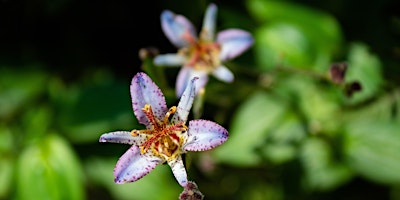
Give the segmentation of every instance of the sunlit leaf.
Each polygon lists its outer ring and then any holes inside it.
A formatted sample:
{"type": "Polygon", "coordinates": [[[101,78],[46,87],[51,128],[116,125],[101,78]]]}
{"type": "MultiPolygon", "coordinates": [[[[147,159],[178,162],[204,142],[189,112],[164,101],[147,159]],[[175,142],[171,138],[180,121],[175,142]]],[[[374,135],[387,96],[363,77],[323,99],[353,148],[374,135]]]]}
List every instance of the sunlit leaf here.
{"type": "Polygon", "coordinates": [[[374,181],[386,184],[400,184],[400,175],[398,171],[400,168],[400,159],[399,155],[400,149],[400,136],[399,132],[400,128],[400,123],[371,119],[369,120],[360,120],[349,123],[346,129],[345,140],[345,151],[347,160],[350,166],[362,176],[371,180],[374,181]]]}
{"type": "Polygon", "coordinates": [[[276,124],[280,120],[286,109],[286,105],[281,101],[268,94],[261,92],[256,92],[245,101],[238,109],[233,117],[232,124],[229,130],[230,135],[227,141],[222,145],[213,151],[217,161],[228,163],[240,166],[250,166],[258,164],[260,161],[260,157],[255,153],[255,148],[261,145],[266,141],[266,137],[269,132],[268,130],[276,124]]]}
{"type": "Polygon", "coordinates": [[[28,143],[32,141],[29,140],[33,140],[42,138],[49,129],[54,122],[54,117],[53,119],[51,111],[52,112],[50,108],[46,106],[37,106],[31,108],[27,110],[26,111],[22,117],[21,122],[21,126],[23,127],[24,131],[24,143],[28,143]]]}
{"type": "Polygon", "coordinates": [[[277,66],[281,65],[290,66],[305,66],[309,65],[312,61],[309,54],[310,48],[310,44],[302,31],[295,26],[291,24],[285,23],[273,23],[262,27],[258,29],[255,33],[256,40],[258,41],[255,45],[255,51],[258,62],[262,68],[266,69],[277,66]]]}
{"type": "Polygon", "coordinates": [[[0,125],[0,153],[4,153],[11,152],[13,147],[14,139],[11,132],[10,128],[6,127],[7,126],[0,125]]]}
{"type": "Polygon", "coordinates": [[[371,116],[373,116],[373,119],[379,121],[391,121],[395,122],[400,123],[400,115],[399,111],[400,107],[400,90],[393,93],[384,95],[375,100],[370,102],[361,108],[363,109],[358,108],[346,109],[342,116],[343,116],[342,120],[346,122],[351,122],[355,119],[359,121],[367,120],[371,120],[371,116]]]}
{"type": "MultiPolygon", "coordinates": [[[[256,37],[257,41],[265,41],[261,44],[266,46],[263,50],[260,46],[257,53],[259,58],[268,54],[275,56],[281,54],[281,59],[279,63],[274,64],[289,64],[300,67],[312,68],[322,72],[327,69],[327,65],[332,57],[338,49],[341,42],[341,31],[338,23],[333,17],[326,13],[291,2],[285,1],[263,0],[248,0],[247,6],[251,15],[262,25],[271,26],[271,32],[275,32],[276,36],[268,38],[262,38],[266,36],[256,37]],[[286,28],[279,31],[274,24],[285,24],[286,28]],[[285,50],[285,45],[290,42],[289,48],[285,50]],[[278,38],[278,33],[283,34],[278,38]]],[[[260,62],[264,65],[272,63],[268,63],[260,62]]],[[[262,67],[272,67],[267,65],[262,67]]],[[[263,29],[267,28],[263,26],[263,29]]]]}
{"type": "Polygon", "coordinates": [[[371,53],[366,45],[359,43],[355,43],[350,46],[348,61],[348,68],[347,73],[345,78],[346,82],[357,81],[361,84],[362,90],[359,92],[355,92],[353,96],[349,99],[349,103],[353,104],[358,103],[365,100],[370,98],[377,94],[381,87],[383,83],[381,64],[379,58],[375,55],[371,53]]]}
{"type": "Polygon", "coordinates": [[[13,160],[5,156],[4,154],[0,153],[0,199],[6,199],[7,196],[11,188],[12,184],[13,174],[14,168],[14,164],[13,160]]]}
{"type": "Polygon", "coordinates": [[[25,199],[78,199],[84,199],[83,174],[81,170],[80,164],[78,159],[69,145],[64,139],[56,135],[48,135],[38,142],[33,144],[22,151],[17,166],[17,181],[16,188],[18,199],[24,200],[25,199]]]}
{"type": "Polygon", "coordinates": [[[320,133],[327,134],[334,134],[341,125],[341,121],[337,119],[340,115],[340,106],[341,94],[339,88],[335,88],[327,86],[323,86],[318,84],[319,83],[311,78],[304,75],[293,75],[281,80],[278,87],[280,94],[291,101],[294,111],[300,116],[304,117],[305,127],[308,132],[314,134],[320,133]]]}

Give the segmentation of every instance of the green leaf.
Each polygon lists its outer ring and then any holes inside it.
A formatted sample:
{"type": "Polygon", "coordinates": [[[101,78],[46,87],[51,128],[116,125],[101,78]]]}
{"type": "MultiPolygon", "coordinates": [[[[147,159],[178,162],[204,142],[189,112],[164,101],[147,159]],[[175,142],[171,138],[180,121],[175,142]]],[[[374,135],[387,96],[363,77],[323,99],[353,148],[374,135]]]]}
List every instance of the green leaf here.
{"type": "Polygon", "coordinates": [[[353,43],[350,47],[348,58],[348,69],[345,78],[346,82],[358,81],[362,86],[362,90],[354,93],[352,97],[348,99],[348,104],[355,104],[361,102],[370,98],[374,96],[378,93],[381,88],[383,81],[381,65],[379,58],[375,55],[369,52],[368,48],[366,45],[359,43],[353,43]]]}
{"type": "Polygon", "coordinates": [[[107,83],[95,84],[82,88],[78,94],[75,101],[70,105],[68,110],[63,110],[62,117],[60,122],[62,127],[65,131],[69,139],[76,143],[81,143],[98,141],[99,136],[103,133],[118,130],[132,130],[135,126],[139,126],[133,114],[129,90],[129,83],[125,84],[121,82],[105,82],[107,83]]]}
{"type": "Polygon", "coordinates": [[[0,68],[0,119],[4,119],[13,117],[16,112],[23,109],[28,108],[32,101],[44,92],[46,87],[47,75],[44,73],[28,70],[20,71],[16,70],[12,70],[0,68]]]}
{"type": "Polygon", "coordinates": [[[32,140],[36,140],[41,138],[47,133],[49,129],[54,123],[54,118],[52,115],[52,110],[47,106],[36,106],[26,111],[22,117],[21,124],[23,128],[24,132],[24,143],[28,143],[32,140]]]}
{"type": "Polygon", "coordinates": [[[64,139],[56,135],[48,135],[40,141],[35,143],[23,150],[18,160],[17,169],[17,183],[16,188],[18,199],[22,200],[27,199],[73,199],[75,200],[84,199],[83,175],[80,164],[78,159],[69,145],[64,139]]]}
{"type": "Polygon", "coordinates": [[[14,164],[13,160],[7,157],[5,157],[5,155],[0,154],[0,199],[8,199],[5,197],[7,197],[11,188],[12,179],[13,179],[14,164]]]}
{"type": "Polygon", "coordinates": [[[330,134],[334,134],[340,127],[340,120],[337,120],[340,115],[340,109],[339,104],[341,95],[336,88],[321,85],[316,81],[309,77],[302,75],[291,75],[281,81],[279,87],[280,94],[291,100],[293,110],[299,114],[299,116],[304,117],[308,133],[317,134],[317,133],[330,134]]]}
{"type": "MultiPolygon", "coordinates": [[[[263,51],[260,46],[258,53],[259,59],[270,54],[274,56],[280,55],[284,62],[274,64],[288,64],[300,67],[312,68],[322,72],[326,70],[331,58],[336,52],[340,46],[341,40],[341,31],[338,23],[333,17],[326,13],[290,2],[270,0],[249,0],[246,4],[251,15],[262,25],[262,30],[270,25],[271,31],[260,31],[268,34],[261,34],[255,40],[262,41],[259,46],[266,45],[263,51]],[[285,45],[288,45],[288,49],[285,49],[285,45]],[[278,27],[283,25],[287,28],[278,27]]],[[[259,62],[266,67],[270,67],[268,62],[259,62]]]]}
{"type": "Polygon", "coordinates": [[[388,122],[380,120],[376,120],[371,116],[370,120],[360,120],[351,122],[346,126],[344,149],[347,160],[350,166],[362,176],[368,179],[385,184],[400,184],[400,175],[399,171],[400,167],[400,158],[399,154],[400,150],[400,136],[399,132],[400,128],[400,123],[396,122],[388,122]]]}
{"type": "Polygon", "coordinates": [[[263,26],[256,30],[255,35],[256,41],[259,41],[255,45],[255,55],[258,62],[260,66],[264,69],[269,69],[279,65],[292,66],[305,66],[309,65],[312,61],[309,53],[310,49],[310,44],[302,31],[297,27],[291,24],[285,23],[279,22],[281,23],[274,23],[263,26]]]}
{"type": "Polygon", "coordinates": [[[345,182],[352,178],[352,173],[351,169],[342,163],[336,162],[333,160],[330,146],[324,141],[318,138],[308,138],[302,145],[300,152],[300,158],[305,171],[304,181],[307,188],[313,190],[317,190],[324,191],[333,189],[341,185],[345,182]]]}
{"type": "Polygon", "coordinates": [[[11,131],[10,128],[3,125],[0,125],[0,153],[5,153],[12,152],[13,148],[14,139],[11,131]]]}
{"type": "Polygon", "coordinates": [[[269,131],[267,131],[280,120],[286,109],[285,104],[281,101],[266,93],[262,92],[257,92],[251,96],[239,107],[234,116],[229,131],[230,135],[227,141],[222,145],[214,150],[213,154],[217,161],[242,166],[252,166],[257,165],[260,161],[260,156],[256,154],[255,149],[265,143],[269,131]]]}
{"type": "Polygon", "coordinates": [[[262,151],[267,158],[267,159],[276,164],[280,164],[289,161],[293,159],[297,156],[297,152],[298,150],[297,145],[303,140],[306,135],[304,127],[301,121],[292,113],[286,115],[284,119],[281,123],[272,129],[269,135],[267,144],[261,147],[262,151]]]}
{"type": "Polygon", "coordinates": [[[384,95],[378,98],[373,101],[369,102],[362,107],[356,107],[352,109],[348,109],[344,110],[342,117],[343,122],[351,122],[355,120],[359,121],[363,121],[363,120],[367,121],[372,119],[379,121],[387,121],[387,122],[391,121],[395,122],[400,123],[400,113],[396,110],[400,109],[400,90],[398,89],[393,93],[384,95]]]}
{"type": "Polygon", "coordinates": [[[118,158],[112,159],[91,158],[86,162],[85,166],[89,179],[94,184],[106,187],[111,194],[116,199],[126,199],[145,200],[150,199],[154,200],[177,199],[182,189],[174,177],[170,168],[168,165],[160,165],[158,166],[143,178],[133,183],[121,184],[114,184],[113,170],[116,164],[118,158]]]}

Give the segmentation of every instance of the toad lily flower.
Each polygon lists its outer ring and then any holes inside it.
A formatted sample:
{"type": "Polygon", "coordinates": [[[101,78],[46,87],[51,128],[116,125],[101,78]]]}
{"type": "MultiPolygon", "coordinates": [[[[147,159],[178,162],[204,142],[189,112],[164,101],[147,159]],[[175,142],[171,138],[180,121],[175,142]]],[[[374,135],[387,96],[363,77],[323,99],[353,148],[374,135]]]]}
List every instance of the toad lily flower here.
{"type": "Polygon", "coordinates": [[[170,166],[175,177],[181,186],[185,187],[188,183],[187,176],[183,161],[181,155],[189,151],[202,151],[211,149],[225,142],[228,137],[228,133],[226,129],[214,122],[205,120],[192,120],[186,125],[187,118],[192,105],[195,93],[195,88],[194,83],[196,78],[191,80],[184,92],[177,107],[167,108],[165,98],[158,86],[144,73],[140,72],[133,77],[130,88],[133,108],[134,113],[140,123],[146,126],[146,130],[119,131],[102,134],[98,142],[105,142],[120,143],[132,145],[128,151],[119,159],[114,170],[115,182],[119,184],[136,181],[146,175],[159,164],[166,162],[170,166]]]}
{"type": "Polygon", "coordinates": [[[179,50],[177,54],[166,54],[155,57],[154,62],[157,65],[172,66],[183,66],[178,75],[176,85],[177,96],[180,96],[187,85],[193,77],[199,77],[197,85],[199,90],[204,87],[208,80],[208,74],[211,74],[218,79],[225,82],[232,82],[234,78],[233,73],[221,63],[235,57],[247,50],[253,43],[253,38],[248,32],[238,29],[229,29],[219,32],[215,41],[215,29],[217,9],[216,4],[210,4],[207,9],[204,18],[202,29],[198,39],[195,33],[195,29],[191,22],[185,17],[181,15],[177,15],[168,10],[163,11],[161,15],[161,21],[162,29],[166,36],[179,50]]]}

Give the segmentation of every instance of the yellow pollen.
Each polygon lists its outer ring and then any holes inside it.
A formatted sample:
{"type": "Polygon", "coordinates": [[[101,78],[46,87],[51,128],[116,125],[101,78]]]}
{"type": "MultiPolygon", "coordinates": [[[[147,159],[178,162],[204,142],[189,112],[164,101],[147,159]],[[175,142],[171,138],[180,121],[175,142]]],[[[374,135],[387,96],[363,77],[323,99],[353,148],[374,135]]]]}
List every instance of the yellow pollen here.
{"type": "Polygon", "coordinates": [[[165,115],[162,121],[155,116],[150,105],[146,104],[142,109],[150,125],[147,130],[132,130],[131,133],[132,136],[146,135],[146,140],[140,144],[141,154],[145,154],[150,149],[153,154],[168,160],[172,159],[181,152],[180,150],[184,140],[182,133],[186,132],[188,128],[184,122],[171,123],[169,120],[171,115],[175,113],[178,107],[175,106],[171,107],[165,115]]]}

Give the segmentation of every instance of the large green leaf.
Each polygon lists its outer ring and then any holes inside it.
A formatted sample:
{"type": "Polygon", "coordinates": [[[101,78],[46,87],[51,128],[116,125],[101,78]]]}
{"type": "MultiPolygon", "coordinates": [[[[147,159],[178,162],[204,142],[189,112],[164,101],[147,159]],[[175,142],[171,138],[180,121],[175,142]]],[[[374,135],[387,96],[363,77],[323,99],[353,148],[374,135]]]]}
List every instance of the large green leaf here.
{"type": "Polygon", "coordinates": [[[280,95],[281,95],[290,100],[294,111],[304,120],[308,133],[315,134],[333,134],[341,127],[340,121],[336,119],[340,116],[340,108],[339,103],[342,96],[338,88],[336,88],[320,84],[312,78],[304,75],[290,75],[284,79],[282,78],[278,86],[280,95]]]}
{"type": "Polygon", "coordinates": [[[279,164],[286,162],[293,159],[297,156],[298,148],[298,144],[305,138],[306,134],[304,126],[298,117],[292,113],[288,113],[285,117],[276,127],[272,129],[268,137],[268,142],[260,148],[269,161],[274,163],[279,164]]]}
{"type": "Polygon", "coordinates": [[[256,36],[256,41],[262,41],[256,51],[257,56],[261,61],[262,66],[268,68],[278,64],[288,64],[300,67],[313,68],[322,71],[326,70],[331,58],[336,52],[340,46],[341,42],[341,32],[338,23],[333,17],[326,13],[299,5],[292,2],[269,0],[250,0],[246,2],[250,13],[259,23],[263,25],[261,29],[256,36]],[[279,55],[281,60],[275,60],[264,62],[263,56],[271,57],[276,59],[279,55]],[[277,63],[273,62],[280,61],[277,63]]]}
{"type": "Polygon", "coordinates": [[[255,45],[255,52],[256,58],[259,64],[263,69],[267,69],[276,66],[280,65],[291,66],[309,66],[312,62],[312,58],[310,55],[310,43],[302,31],[298,27],[288,23],[278,22],[280,23],[272,23],[261,27],[256,30],[255,35],[256,40],[259,41],[255,45]]]}
{"type": "Polygon", "coordinates": [[[400,123],[396,122],[391,122],[379,120],[375,120],[373,116],[371,116],[370,120],[360,120],[349,123],[346,128],[345,141],[345,152],[347,160],[350,166],[362,176],[374,181],[387,184],[400,184],[400,175],[399,171],[400,167],[400,158],[399,154],[400,150],[400,136],[399,132],[400,128],[400,123]]]}
{"type": "Polygon", "coordinates": [[[17,181],[16,190],[18,199],[50,199],[54,200],[61,199],[71,199],[75,200],[84,199],[83,175],[81,167],[78,159],[69,145],[64,139],[56,135],[48,135],[40,141],[35,143],[23,150],[19,158],[17,168],[17,181]]]}
{"type": "Polygon", "coordinates": [[[333,155],[332,150],[329,144],[325,141],[319,138],[309,138],[304,141],[301,147],[300,154],[300,158],[305,171],[304,182],[307,189],[316,190],[330,190],[335,188],[352,178],[352,172],[350,168],[342,163],[337,162],[333,159],[333,155]]]}
{"type": "Polygon", "coordinates": [[[361,84],[362,88],[361,92],[356,92],[349,100],[349,104],[355,104],[370,98],[377,94],[381,88],[383,81],[381,65],[379,58],[375,55],[369,51],[367,46],[363,44],[359,43],[355,43],[350,46],[348,61],[348,68],[347,73],[345,77],[346,82],[357,81],[361,84]]]}
{"type": "Polygon", "coordinates": [[[266,140],[266,136],[268,135],[268,130],[272,127],[279,121],[286,110],[286,106],[283,102],[264,92],[256,92],[251,96],[239,107],[234,116],[229,130],[230,134],[228,141],[213,151],[215,157],[217,161],[242,166],[250,166],[257,165],[260,161],[260,156],[255,151],[256,148],[264,144],[266,140]]]}
{"type": "Polygon", "coordinates": [[[14,166],[14,160],[10,158],[5,156],[4,154],[0,153],[0,195],[0,199],[6,199],[10,191],[12,183],[13,178],[14,166]]]}
{"type": "Polygon", "coordinates": [[[12,117],[19,110],[25,109],[31,106],[31,102],[40,95],[43,94],[46,88],[47,75],[38,71],[26,70],[23,71],[0,68],[0,119],[6,119],[12,117]]]}

